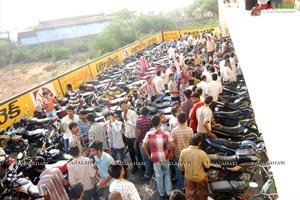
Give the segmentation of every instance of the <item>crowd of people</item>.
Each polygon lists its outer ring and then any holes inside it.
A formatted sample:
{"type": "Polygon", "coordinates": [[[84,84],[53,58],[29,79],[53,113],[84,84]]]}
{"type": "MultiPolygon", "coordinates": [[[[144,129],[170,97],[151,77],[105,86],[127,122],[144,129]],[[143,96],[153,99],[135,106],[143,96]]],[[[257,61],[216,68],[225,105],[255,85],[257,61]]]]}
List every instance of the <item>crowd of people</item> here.
{"type": "MultiPolygon", "coordinates": [[[[79,111],[77,116],[74,112],[74,105],[67,105],[67,114],[61,121],[60,129],[63,135],[65,149],[74,159],[68,163],[68,181],[64,178],[58,169],[46,169],[44,163],[40,159],[35,168],[41,172],[38,185],[42,194],[48,199],[56,200],[63,199],[92,199],[96,200],[101,197],[112,200],[140,200],[141,196],[134,184],[126,179],[129,173],[136,174],[137,170],[142,170],[141,181],[149,182],[151,178],[155,179],[158,194],[163,199],[193,199],[197,197],[201,200],[207,199],[209,195],[207,188],[208,180],[205,169],[210,167],[210,159],[206,153],[207,147],[204,139],[208,137],[216,138],[217,137],[211,130],[211,124],[222,126],[213,120],[212,108],[214,103],[222,92],[222,82],[237,82],[237,65],[234,52],[228,52],[226,38],[217,38],[214,32],[207,32],[201,31],[198,38],[189,33],[179,37],[174,46],[172,45],[168,48],[169,64],[159,66],[155,77],[148,76],[144,84],[141,88],[141,95],[150,102],[154,103],[169,93],[173,104],[173,116],[168,123],[163,113],[158,113],[148,119],[149,110],[145,107],[141,107],[139,116],[134,110],[130,110],[126,101],[120,103],[122,122],[116,119],[114,113],[109,112],[105,116],[107,123],[97,123],[94,116],[83,109],[79,111]],[[182,48],[194,49],[191,56],[187,59],[181,52],[182,48]],[[124,159],[124,149],[128,149],[130,159],[124,159]],[[217,39],[223,42],[218,49],[216,43],[217,39]],[[65,186],[69,186],[69,192],[65,191],[65,186]],[[203,54],[207,55],[207,59],[203,59],[203,54]],[[172,186],[176,181],[176,186],[172,186]]],[[[78,96],[68,84],[69,94],[72,98],[72,104],[80,104],[78,96]]],[[[139,58],[144,70],[147,71],[149,66],[144,58],[139,58]]],[[[43,101],[46,109],[48,102],[56,103],[52,99],[43,101]]],[[[47,111],[51,115],[53,111],[51,106],[47,111]]]]}

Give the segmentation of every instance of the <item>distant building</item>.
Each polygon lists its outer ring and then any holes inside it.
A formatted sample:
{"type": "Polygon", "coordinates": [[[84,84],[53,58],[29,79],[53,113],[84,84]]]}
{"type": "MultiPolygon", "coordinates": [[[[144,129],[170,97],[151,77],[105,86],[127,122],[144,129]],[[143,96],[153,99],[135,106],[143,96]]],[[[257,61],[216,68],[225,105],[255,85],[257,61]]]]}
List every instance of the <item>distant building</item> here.
{"type": "Polygon", "coordinates": [[[34,30],[23,32],[18,32],[18,43],[21,45],[34,45],[43,43],[54,42],[58,42],[62,40],[71,39],[80,37],[91,36],[95,35],[101,32],[107,24],[109,19],[106,15],[102,14],[96,15],[90,15],[74,17],[54,20],[44,21],[39,22],[39,24],[34,30]]]}

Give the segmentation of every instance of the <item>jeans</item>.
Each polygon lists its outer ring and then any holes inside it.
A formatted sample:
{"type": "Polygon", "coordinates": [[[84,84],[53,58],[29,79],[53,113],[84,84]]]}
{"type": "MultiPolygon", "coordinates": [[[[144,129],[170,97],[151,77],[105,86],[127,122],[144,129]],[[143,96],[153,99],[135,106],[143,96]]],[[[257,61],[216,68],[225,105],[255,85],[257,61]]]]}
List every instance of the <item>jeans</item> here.
{"type": "Polygon", "coordinates": [[[182,191],[184,188],[184,178],[181,172],[178,167],[178,164],[179,158],[175,156],[173,160],[175,164],[174,167],[175,167],[177,182],[178,189],[182,191]]]}
{"type": "Polygon", "coordinates": [[[95,186],[93,189],[84,191],[84,196],[83,194],[82,200],[91,200],[91,199],[95,200],[99,200],[99,197],[97,193],[97,189],[95,186]]]}
{"type": "Polygon", "coordinates": [[[69,153],[69,139],[64,139],[64,145],[65,153],[69,153]]]}
{"type": "Polygon", "coordinates": [[[109,194],[110,193],[109,190],[109,186],[104,188],[102,188],[98,186],[97,185],[98,189],[97,188],[100,197],[104,197],[106,199],[104,200],[108,200],[109,194]]]}
{"type": "Polygon", "coordinates": [[[134,146],[135,138],[126,138],[126,141],[125,139],[127,146],[128,144],[128,148],[130,156],[132,163],[134,166],[138,166],[138,162],[137,164],[136,159],[135,157],[137,156],[139,163],[142,163],[143,161],[140,151],[136,151],[134,150],[134,146]]]}
{"type": "Polygon", "coordinates": [[[46,112],[46,117],[49,118],[54,117],[58,119],[58,117],[55,109],[49,112],[46,112]]]}
{"type": "Polygon", "coordinates": [[[119,149],[113,148],[112,149],[112,153],[114,157],[115,160],[118,160],[124,162],[124,158],[123,151],[124,153],[124,148],[119,149]]]}
{"type": "MultiPolygon", "coordinates": [[[[146,156],[142,148],[143,141],[142,143],[140,140],[139,144],[139,148],[143,161],[145,164],[145,169],[144,176],[148,178],[150,178],[152,174],[151,171],[151,167],[152,169],[153,164],[146,156]]],[[[150,148],[148,143],[147,147],[149,154],[150,152],[150,148]]]]}
{"type": "Polygon", "coordinates": [[[154,170],[155,174],[155,178],[157,186],[157,190],[158,190],[160,196],[164,196],[166,192],[168,196],[169,195],[170,195],[172,191],[172,185],[170,177],[170,173],[168,161],[166,161],[166,163],[157,162],[153,163],[154,170]]]}
{"type": "Polygon", "coordinates": [[[199,133],[201,134],[203,139],[202,140],[200,145],[200,149],[206,152],[208,147],[208,145],[206,141],[207,137],[208,139],[209,137],[207,133],[199,133]]]}
{"type": "Polygon", "coordinates": [[[158,94],[158,96],[156,100],[159,101],[163,101],[161,100],[165,97],[165,93],[161,92],[158,94]]]}

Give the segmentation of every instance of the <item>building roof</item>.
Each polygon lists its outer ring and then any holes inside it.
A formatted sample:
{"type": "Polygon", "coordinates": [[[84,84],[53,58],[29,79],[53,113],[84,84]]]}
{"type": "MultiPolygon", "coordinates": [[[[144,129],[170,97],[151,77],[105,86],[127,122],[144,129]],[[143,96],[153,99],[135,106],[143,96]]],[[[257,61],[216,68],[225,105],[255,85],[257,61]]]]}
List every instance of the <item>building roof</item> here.
{"type": "Polygon", "coordinates": [[[74,25],[90,23],[97,22],[106,21],[108,20],[106,16],[103,14],[95,14],[93,15],[76,16],[74,17],[64,18],[53,20],[40,21],[38,27],[37,25],[37,29],[50,29],[59,27],[70,26],[74,25]]]}

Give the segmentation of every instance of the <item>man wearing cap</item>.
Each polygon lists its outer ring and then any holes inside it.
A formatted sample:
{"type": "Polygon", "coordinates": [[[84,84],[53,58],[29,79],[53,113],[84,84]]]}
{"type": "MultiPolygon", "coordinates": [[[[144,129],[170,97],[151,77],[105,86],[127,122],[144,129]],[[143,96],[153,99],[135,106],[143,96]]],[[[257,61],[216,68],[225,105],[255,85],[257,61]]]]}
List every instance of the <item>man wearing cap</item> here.
{"type": "Polygon", "coordinates": [[[41,94],[43,95],[42,104],[43,108],[45,109],[46,115],[47,118],[54,117],[58,118],[55,108],[55,107],[54,103],[55,105],[56,103],[61,110],[61,107],[59,103],[58,103],[54,97],[50,97],[47,91],[45,91],[41,94]]]}

